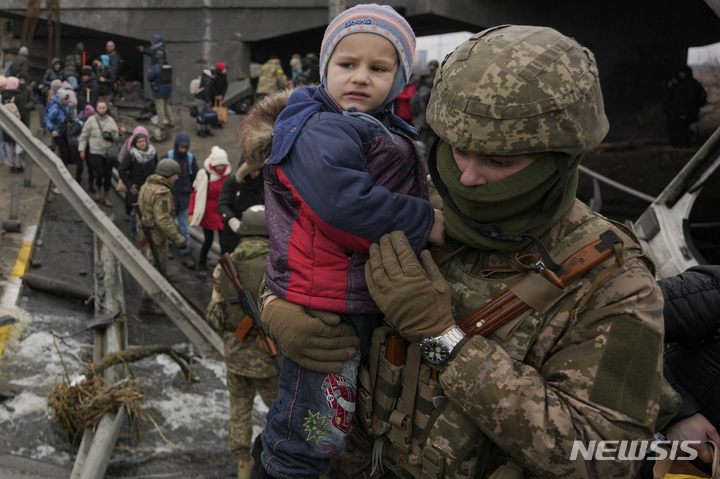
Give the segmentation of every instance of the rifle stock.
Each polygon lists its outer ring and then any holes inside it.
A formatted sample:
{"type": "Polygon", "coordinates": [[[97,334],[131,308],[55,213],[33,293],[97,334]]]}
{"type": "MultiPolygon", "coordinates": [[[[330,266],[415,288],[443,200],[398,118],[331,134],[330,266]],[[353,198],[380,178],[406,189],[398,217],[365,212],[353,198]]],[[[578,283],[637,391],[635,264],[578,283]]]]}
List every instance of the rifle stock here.
{"type": "MultiPolygon", "coordinates": [[[[248,289],[244,287],[238,276],[236,269],[229,254],[226,253],[220,258],[219,263],[238,293],[237,297],[244,311],[255,329],[257,335],[263,348],[271,360],[279,375],[280,372],[280,362],[278,356],[278,351],[271,339],[267,337],[263,329],[260,315],[252,295],[248,289]]],[[[244,324],[247,329],[247,324],[244,319],[239,328],[244,324]]]]}
{"type": "MultiPolygon", "coordinates": [[[[238,341],[242,342],[253,327],[252,321],[247,314],[235,330],[234,335],[238,341]]],[[[234,303],[239,305],[239,302],[234,303]]]]}

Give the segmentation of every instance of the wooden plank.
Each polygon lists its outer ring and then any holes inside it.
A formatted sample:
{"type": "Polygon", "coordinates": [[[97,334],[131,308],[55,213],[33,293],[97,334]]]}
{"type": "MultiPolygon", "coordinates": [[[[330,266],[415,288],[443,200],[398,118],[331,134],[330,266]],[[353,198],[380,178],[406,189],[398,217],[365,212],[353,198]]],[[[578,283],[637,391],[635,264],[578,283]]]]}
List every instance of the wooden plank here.
{"type": "Polygon", "coordinates": [[[125,406],[121,406],[117,414],[106,414],[100,421],[95,432],[90,448],[81,473],[79,479],[95,479],[104,477],[113,450],[117,441],[118,436],[126,415],[126,410],[125,406]]]}

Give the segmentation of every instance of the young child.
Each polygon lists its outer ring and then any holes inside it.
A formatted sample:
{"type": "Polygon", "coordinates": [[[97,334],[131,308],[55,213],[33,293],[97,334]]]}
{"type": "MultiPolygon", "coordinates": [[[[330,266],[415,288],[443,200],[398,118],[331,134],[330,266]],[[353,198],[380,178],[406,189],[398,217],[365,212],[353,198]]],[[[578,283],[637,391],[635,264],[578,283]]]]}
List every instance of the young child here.
{"type": "MultiPolygon", "coordinates": [[[[366,352],[372,333],[383,317],[366,289],[364,270],[369,246],[384,234],[401,229],[405,232],[416,254],[429,242],[443,244],[443,215],[429,204],[426,174],[418,151],[410,138],[415,130],[390,112],[390,106],[410,78],[416,37],[406,20],[390,7],[372,4],[355,6],[336,17],[327,28],[321,48],[320,66],[322,86],[297,88],[275,122],[271,153],[264,170],[266,186],[266,211],[272,247],[265,270],[267,286],[275,295],[293,304],[281,301],[287,308],[277,314],[292,314],[292,309],[321,310],[320,315],[336,315],[353,326],[361,339],[361,351],[366,352]]],[[[357,371],[361,353],[343,364],[341,374],[323,374],[305,369],[285,357],[279,382],[280,396],[268,413],[268,423],[262,434],[261,476],[314,478],[326,471],[331,457],[340,452],[354,415],[357,371]]],[[[258,442],[252,455],[260,451],[258,442]]]]}

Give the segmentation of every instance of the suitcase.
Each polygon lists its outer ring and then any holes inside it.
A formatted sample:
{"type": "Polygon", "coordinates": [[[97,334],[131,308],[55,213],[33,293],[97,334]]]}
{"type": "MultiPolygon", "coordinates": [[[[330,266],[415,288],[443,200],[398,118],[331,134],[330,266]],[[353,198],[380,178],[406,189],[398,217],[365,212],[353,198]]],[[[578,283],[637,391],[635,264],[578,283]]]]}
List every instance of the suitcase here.
{"type": "Polygon", "coordinates": [[[210,112],[199,115],[196,117],[199,124],[206,125],[214,125],[218,123],[218,116],[216,112],[210,110],[210,112]]]}

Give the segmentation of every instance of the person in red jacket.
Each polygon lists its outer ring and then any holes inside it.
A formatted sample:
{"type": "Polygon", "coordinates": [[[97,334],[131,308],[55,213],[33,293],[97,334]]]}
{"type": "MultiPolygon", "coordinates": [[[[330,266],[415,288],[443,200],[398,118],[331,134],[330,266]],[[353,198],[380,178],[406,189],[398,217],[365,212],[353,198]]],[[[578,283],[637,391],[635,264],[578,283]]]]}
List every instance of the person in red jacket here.
{"type": "Polygon", "coordinates": [[[400,94],[396,97],[395,104],[395,114],[408,123],[414,118],[414,114],[412,112],[410,106],[410,101],[417,90],[417,82],[413,79],[405,86],[400,94]]]}
{"type": "Polygon", "coordinates": [[[204,161],[203,168],[199,171],[193,184],[193,192],[191,197],[189,210],[190,218],[190,226],[199,225],[204,231],[204,241],[201,248],[199,260],[197,266],[197,277],[203,279],[207,277],[207,268],[206,264],[207,256],[212,244],[215,231],[221,231],[223,227],[222,219],[217,210],[217,205],[222,186],[231,171],[227,153],[221,147],[213,146],[209,157],[204,161]]]}

